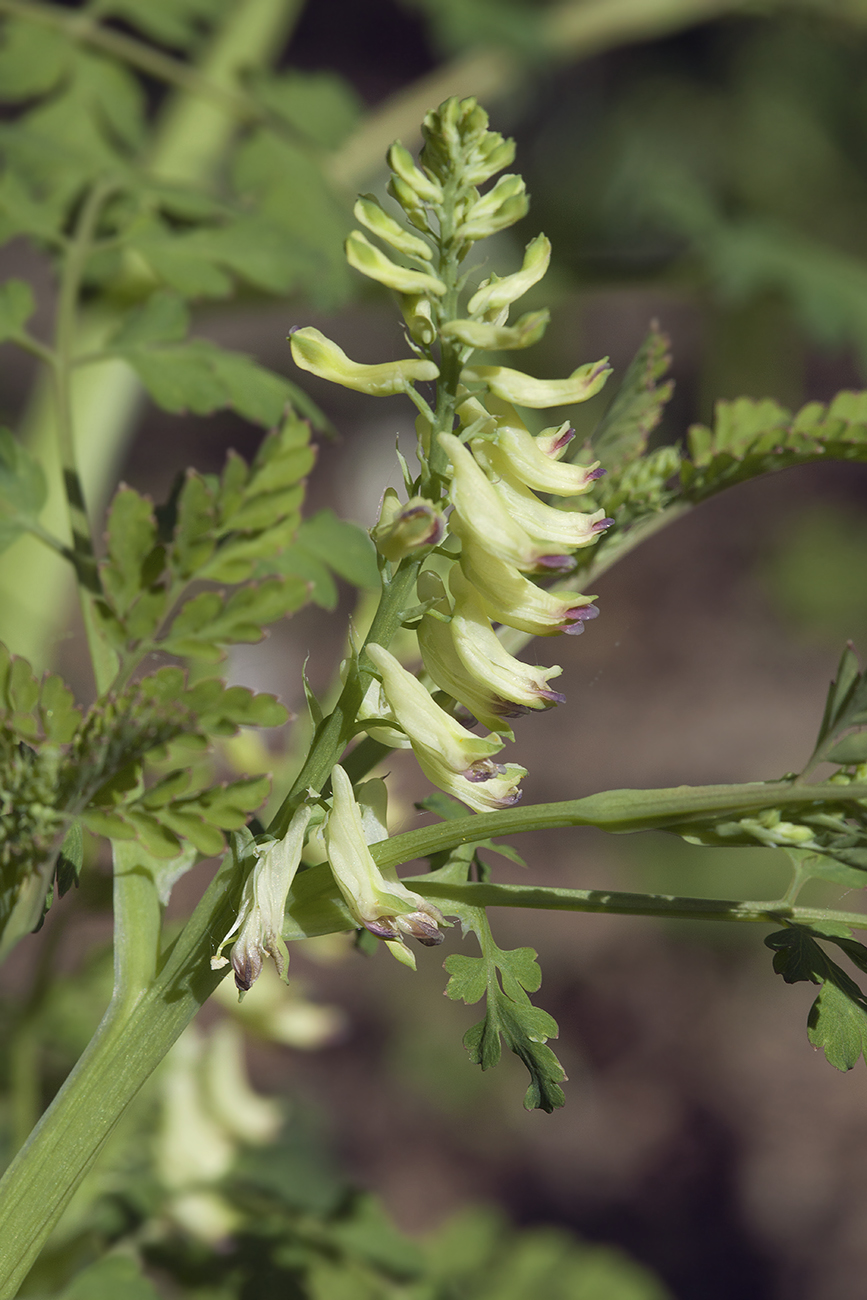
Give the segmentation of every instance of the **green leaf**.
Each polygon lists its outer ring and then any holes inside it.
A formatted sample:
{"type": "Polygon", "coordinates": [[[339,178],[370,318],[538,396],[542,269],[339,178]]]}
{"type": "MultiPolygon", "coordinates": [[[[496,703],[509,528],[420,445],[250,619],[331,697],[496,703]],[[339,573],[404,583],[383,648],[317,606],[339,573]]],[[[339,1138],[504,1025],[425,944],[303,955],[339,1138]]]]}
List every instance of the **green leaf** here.
{"type": "Polygon", "coordinates": [[[0,48],[0,99],[9,103],[37,97],[51,90],[61,78],[69,62],[69,45],[61,33],[31,22],[7,19],[3,27],[3,39],[0,48]]]}
{"type": "Polygon", "coordinates": [[[169,633],[160,640],[160,647],[169,653],[184,657],[189,656],[211,662],[222,655],[221,646],[237,643],[255,643],[263,640],[266,625],[300,608],[307,601],[307,585],[296,579],[274,577],[255,585],[244,585],[228,598],[217,592],[203,592],[187,601],[181,608],[173,621],[169,633]]]}
{"type": "Polygon", "coordinates": [[[794,415],[770,399],[756,401],[746,398],[716,403],[714,427],[694,426],[689,431],[690,461],[684,461],[681,470],[681,491],[686,500],[697,502],[727,487],[758,475],[820,460],[867,460],[867,405],[862,394],[844,392],[837,395],[827,407],[812,401],[794,415]]]}
{"type": "Polygon", "coordinates": [[[40,464],[32,458],[7,429],[0,428],[0,549],[7,547],[23,532],[35,527],[47,498],[47,486],[44,472],[40,464]]]}
{"type": "Polygon", "coordinates": [[[158,1293],[150,1282],[142,1276],[135,1261],[127,1255],[112,1255],[104,1257],[81,1272],[61,1294],[57,1300],[159,1300],[158,1293]]]}
{"type": "Polygon", "coordinates": [[[487,963],[483,957],[469,957],[462,954],[451,954],[443,964],[450,977],[444,993],[452,1000],[463,1000],[468,1006],[476,1003],[485,995],[487,988],[487,963]]]}
{"type": "Polygon", "coordinates": [[[838,737],[851,728],[867,725],[867,676],[859,672],[858,660],[850,643],[843,652],[835,679],[830,685],[822,721],[814,750],[807,769],[824,760],[846,764],[864,761],[856,756],[864,751],[865,735],[850,736],[838,741],[838,737]]]}
{"type": "Polygon", "coordinates": [[[81,722],[81,712],[75,705],[73,692],[58,675],[47,675],[41,685],[39,695],[39,711],[42,728],[47,739],[61,744],[70,742],[81,722]]]}
{"type": "Polygon", "coordinates": [[[670,341],[654,323],[624,377],[621,387],[591,438],[594,452],[609,473],[618,471],[645,451],[650,433],[659,425],[666,404],[672,396],[674,385],[672,380],[659,383],[671,366],[670,341]]]}
{"type": "Polygon", "coordinates": [[[61,898],[74,886],[78,884],[83,863],[83,836],[80,822],[75,822],[70,828],[63,841],[55,869],[57,895],[61,898]]]}
{"type": "Polygon", "coordinates": [[[839,1071],[851,1070],[863,1054],[867,1059],[867,1002],[862,995],[856,998],[848,991],[829,979],[824,984],[808,1016],[808,1037],[813,1046],[823,1048],[827,1060],[839,1071]]]}
{"type": "Polygon", "coordinates": [[[290,124],[301,134],[327,149],[335,149],[341,144],[356,124],[361,114],[361,104],[349,83],[334,72],[305,72],[291,71],[281,76],[263,75],[252,81],[252,89],[255,96],[268,110],[290,124]]]}
{"type": "Polygon", "coordinates": [[[107,525],[108,560],[100,566],[103,583],[107,594],[111,599],[115,612],[122,617],[146,584],[149,575],[145,574],[145,566],[157,541],[157,526],[151,502],[133,489],[122,485],[111,503],[107,525]]]}
{"type": "Polygon", "coordinates": [[[159,44],[185,51],[197,44],[207,30],[220,20],[229,8],[230,0],[105,0],[100,6],[100,15],[104,17],[110,15],[123,19],[159,44]]]}
{"type": "Polygon", "coordinates": [[[527,994],[540,988],[541,975],[533,948],[503,951],[494,943],[484,913],[469,908],[467,921],[478,934],[483,954],[479,959],[455,953],[446,959],[445,967],[450,976],[445,995],[452,999],[474,1004],[487,992],[486,1016],[469,1030],[463,1040],[472,1061],[487,1070],[500,1062],[502,1040],[524,1063],[530,1075],[530,1084],[524,1100],[526,1109],[543,1109],[549,1113],[564,1103],[564,1095],[559,1085],[566,1077],[562,1066],[546,1043],[558,1033],[557,1024],[549,1014],[531,1004],[527,994]]]}
{"type": "Polygon", "coordinates": [[[358,525],[339,519],[331,509],[323,509],[302,524],[298,534],[298,545],[330,568],[340,577],[357,587],[369,590],[378,590],[381,585],[375,547],[368,533],[358,525]]]}
{"type": "Polygon", "coordinates": [[[18,279],[9,279],[0,286],[0,342],[21,337],[24,326],[33,314],[36,306],[33,291],[29,283],[18,279]]]}
{"type": "Polygon", "coordinates": [[[822,986],[808,1016],[808,1037],[813,1046],[823,1048],[827,1059],[835,1068],[846,1071],[854,1067],[862,1054],[867,1061],[867,999],[853,979],[824,952],[816,938],[834,943],[850,956],[859,969],[867,971],[867,949],[852,939],[846,927],[817,926],[813,927],[794,925],[784,931],[775,933],[765,938],[765,944],[775,952],[774,969],[789,983],[808,981],[822,986]]]}
{"type": "Polygon", "coordinates": [[[342,244],[347,232],[348,213],[335,199],[334,193],[321,168],[306,150],[295,147],[265,128],[253,131],[235,154],[232,183],[243,203],[254,203],[261,216],[274,224],[303,260],[299,287],[316,307],[332,309],[350,296],[356,288],[343,255],[342,244]]]}
{"type": "Polygon", "coordinates": [[[188,309],[180,297],[170,292],[159,291],[152,294],[145,303],[126,314],[120,327],[112,337],[108,346],[121,351],[156,343],[178,342],[185,338],[189,329],[190,317],[188,309]]]}

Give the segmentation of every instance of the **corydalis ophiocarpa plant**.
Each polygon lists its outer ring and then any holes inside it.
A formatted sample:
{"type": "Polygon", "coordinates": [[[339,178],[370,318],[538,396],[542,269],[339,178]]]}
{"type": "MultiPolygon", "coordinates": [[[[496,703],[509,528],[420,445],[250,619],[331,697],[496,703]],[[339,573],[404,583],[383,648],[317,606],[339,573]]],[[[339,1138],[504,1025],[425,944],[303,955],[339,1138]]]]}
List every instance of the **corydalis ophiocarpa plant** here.
{"type": "Polygon", "coordinates": [[[492,732],[481,738],[466,729],[374,638],[364,656],[381,683],[371,710],[361,715],[388,744],[388,721],[396,744],[410,743],[427,778],[477,811],[507,807],[518,801],[524,768],[492,761],[511,732],[502,719],[559,703],[564,697],[546,686],[560,668],[531,668],[509,655],[496,636],[493,622],[538,635],[577,633],[598,613],[591,595],[551,593],[539,581],[574,568],[573,551],[592,543],[610,523],[602,512],[561,511],[542,501],[537,492],[572,497],[589,490],[601,470],[562,462],[573,433],[567,422],[532,437],[513,407],[546,408],[584,401],[600,390],[610,372],[604,360],[579,367],[564,380],[543,381],[510,367],[475,363],[475,352],[524,349],[541,338],[548,322],[548,310],[530,311],[509,324],[510,308],[545,275],[550,259],[550,242],[541,234],[529,242],[519,271],[477,283],[478,267],[462,268],[476,243],[511,226],[528,212],[523,178],[507,173],[483,194],[479,189],[514,160],[514,144],[488,129],[488,117],[473,99],[450,99],[424,119],[425,144],[418,164],[399,142],[389,150],[389,192],[403,213],[401,222],[371,195],[360,197],[353,212],[362,227],[347,239],[346,256],[352,267],[397,293],[414,357],[375,365],[355,363],[315,328],[298,329],[290,337],[295,364],[323,378],[377,397],[405,393],[417,407],[419,475],[406,483],[406,505],[389,491],[374,536],[386,585],[401,567],[418,579],[416,618],[424,666],[432,683],[492,732]],[[434,549],[450,558],[449,596],[436,573],[420,570],[434,549]],[[447,540],[442,550],[441,512],[450,507],[447,540]],[[436,381],[435,398],[417,386],[436,381]]]}

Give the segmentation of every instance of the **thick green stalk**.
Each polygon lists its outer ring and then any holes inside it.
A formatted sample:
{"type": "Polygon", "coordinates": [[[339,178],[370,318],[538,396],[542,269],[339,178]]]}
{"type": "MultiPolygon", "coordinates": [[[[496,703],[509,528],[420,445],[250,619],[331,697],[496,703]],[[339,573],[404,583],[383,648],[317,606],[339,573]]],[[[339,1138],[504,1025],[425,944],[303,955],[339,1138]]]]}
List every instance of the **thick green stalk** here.
{"type": "Polygon", "coordinates": [[[211,971],[209,959],[237,910],[240,888],[231,854],[224,863],[178,940],[163,960],[155,979],[136,995],[129,985],[124,992],[124,1015],[108,1013],[93,1040],[23,1148],[0,1181],[0,1300],[12,1300],[47,1238],[122,1113],[225,974],[211,971]]]}
{"type": "MultiPolygon", "coordinates": [[[[307,790],[321,791],[329,779],[332,768],[355,735],[355,724],[365,691],[371,679],[370,671],[359,665],[359,671],[351,671],[335,707],[318,728],[305,761],[286,797],[268,827],[269,833],[279,838],[285,835],[294,812],[307,790]]],[[[415,585],[422,559],[407,557],[401,563],[391,580],[384,584],[378,607],[365,642],[388,646],[401,625],[401,614],[413,603],[415,585]]]]}
{"type": "Polygon", "coordinates": [[[867,784],[805,786],[786,783],[754,783],[698,787],[682,786],[652,790],[614,790],[570,801],[523,806],[462,817],[394,836],[370,847],[379,867],[390,867],[490,837],[569,826],[592,826],[610,833],[627,833],[750,816],[765,809],[784,808],[790,812],[807,811],[821,803],[839,806],[867,798],[867,784]]]}
{"type": "Polygon", "coordinates": [[[505,907],[653,917],[660,919],[675,919],[774,924],[821,924],[831,921],[857,928],[867,928],[867,913],[792,906],[784,900],[764,901],[741,901],[634,893],[604,890],[585,890],[470,882],[459,886],[421,877],[412,877],[412,888],[423,896],[437,903],[447,912],[449,900],[459,900],[461,904],[478,908],[505,907]]]}
{"type": "MultiPolygon", "coordinates": [[[[118,464],[131,433],[143,397],[140,382],[125,362],[113,360],[76,370],[71,383],[72,422],[78,433],[76,452],[84,493],[93,508],[99,509],[118,473],[118,464]]],[[[0,639],[40,668],[49,666],[68,613],[69,575],[65,562],[30,536],[15,543],[0,573],[0,639]]],[[[191,92],[180,92],[171,100],[155,132],[149,160],[150,172],[166,180],[179,180],[187,184],[208,183],[217,172],[239,123],[234,111],[213,96],[205,100],[191,92]]],[[[304,0],[237,0],[205,54],[198,71],[215,88],[233,92],[244,73],[258,66],[267,66],[280,51],[304,0]]],[[[44,518],[53,532],[53,521],[65,515],[63,484],[57,445],[57,425],[53,394],[48,386],[39,384],[21,426],[29,450],[44,467],[50,485],[44,518]]],[[[81,314],[75,355],[97,351],[122,319],[116,310],[100,305],[81,314]]]]}

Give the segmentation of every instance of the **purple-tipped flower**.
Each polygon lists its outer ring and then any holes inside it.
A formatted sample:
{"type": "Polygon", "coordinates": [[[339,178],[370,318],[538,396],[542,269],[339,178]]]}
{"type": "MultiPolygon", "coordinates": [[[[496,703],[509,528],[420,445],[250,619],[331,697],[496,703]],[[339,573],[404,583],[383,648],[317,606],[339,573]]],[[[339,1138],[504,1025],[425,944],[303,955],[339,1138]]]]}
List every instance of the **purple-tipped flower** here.
{"type": "Polygon", "coordinates": [[[442,942],[443,936],[439,928],[445,921],[438,909],[402,883],[393,872],[383,873],[374,861],[367,844],[362,812],[356,800],[350,779],[341,766],[335,764],[331,774],[333,798],[325,829],[325,840],[329,863],[340,891],[353,918],[377,937],[387,941],[401,940],[404,935],[415,938],[428,947],[442,942]]]}

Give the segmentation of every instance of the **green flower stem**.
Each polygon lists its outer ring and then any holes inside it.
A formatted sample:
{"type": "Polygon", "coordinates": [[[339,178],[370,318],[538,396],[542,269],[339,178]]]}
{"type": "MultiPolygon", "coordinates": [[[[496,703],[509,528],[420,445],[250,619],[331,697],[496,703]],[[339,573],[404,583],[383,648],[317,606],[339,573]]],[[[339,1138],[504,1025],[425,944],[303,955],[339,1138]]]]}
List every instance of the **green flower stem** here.
{"type": "Polygon", "coordinates": [[[772,807],[806,811],[822,803],[839,806],[867,799],[867,784],[798,786],[788,783],[753,783],[749,784],[695,787],[683,786],[653,790],[614,790],[575,800],[524,806],[449,820],[395,836],[371,846],[371,851],[380,868],[395,866],[493,836],[570,826],[592,826],[610,833],[629,833],[653,829],[684,828],[687,824],[744,817],[772,807]]]}
{"type": "MultiPolygon", "coordinates": [[[[117,473],[117,464],[134,424],[143,393],[138,379],[126,363],[116,359],[84,369],[77,369],[70,386],[75,428],[79,429],[78,462],[86,496],[94,505],[103,501],[117,473]]],[[[0,638],[40,669],[50,665],[57,637],[67,617],[68,572],[65,564],[30,537],[17,541],[0,579],[0,638]]],[[[227,147],[239,124],[236,116],[223,104],[184,90],[171,99],[155,131],[148,162],[153,175],[187,184],[205,183],[221,168],[227,147]]],[[[249,70],[266,65],[278,54],[300,11],[303,0],[241,0],[229,7],[224,24],[206,50],[197,71],[213,85],[232,90],[249,70]]],[[[22,425],[29,451],[43,466],[49,481],[49,501],[43,518],[52,532],[65,511],[53,395],[38,384],[22,425]]],[[[120,311],[103,304],[80,313],[76,353],[98,351],[124,318],[120,311]]]]}
{"type": "Polygon", "coordinates": [[[699,920],[769,924],[799,923],[803,924],[835,922],[858,928],[867,928],[867,913],[792,906],[785,899],[770,901],[742,901],[698,898],[601,890],[585,890],[469,882],[460,886],[422,877],[412,877],[412,888],[448,912],[449,901],[481,910],[490,907],[506,907],[656,917],[663,919],[699,920]]]}
{"type": "MultiPolygon", "coordinates": [[[[360,664],[357,670],[351,669],[334,709],[318,727],[306,759],[289,792],[268,827],[268,833],[279,838],[285,835],[294,812],[309,788],[321,793],[329,778],[332,768],[356,734],[355,724],[364,694],[372,674],[360,664]]],[[[403,560],[390,580],[384,583],[378,607],[365,642],[388,646],[400,627],[404,611],[413,604],[415,585],[422,559],[410,556],[403,560]]]]}
{"type": "Polygon", "coordinates": [[[0,1300],[12,1300],[56,1222],[121,1115],[194,1015],[224,976],[225,971],[213,972],[208,962],[237,911],[241,887],[229,854],[178,939],[162,959],[158,973],[146,989],[133,998],[130,984],[119,990],[96,1035],[27,1142],[0,1182],[0,1300]]]}
{"type": "Polygon", "coordinates": [[[86,507],[85,497],[77,462],[71,387],[73,357],[79,322],[78,301],[100,214],[105,204],[119,186],[114,180],[95,184],[84,201],[63,266],[59,291],[53,373],[55,384],[57,438],[78,589],[98,693],[103,693],[108,687],[117,670],[116,656],[100,632],[93,613],[93,601],[102,591],[86,507]]]}

